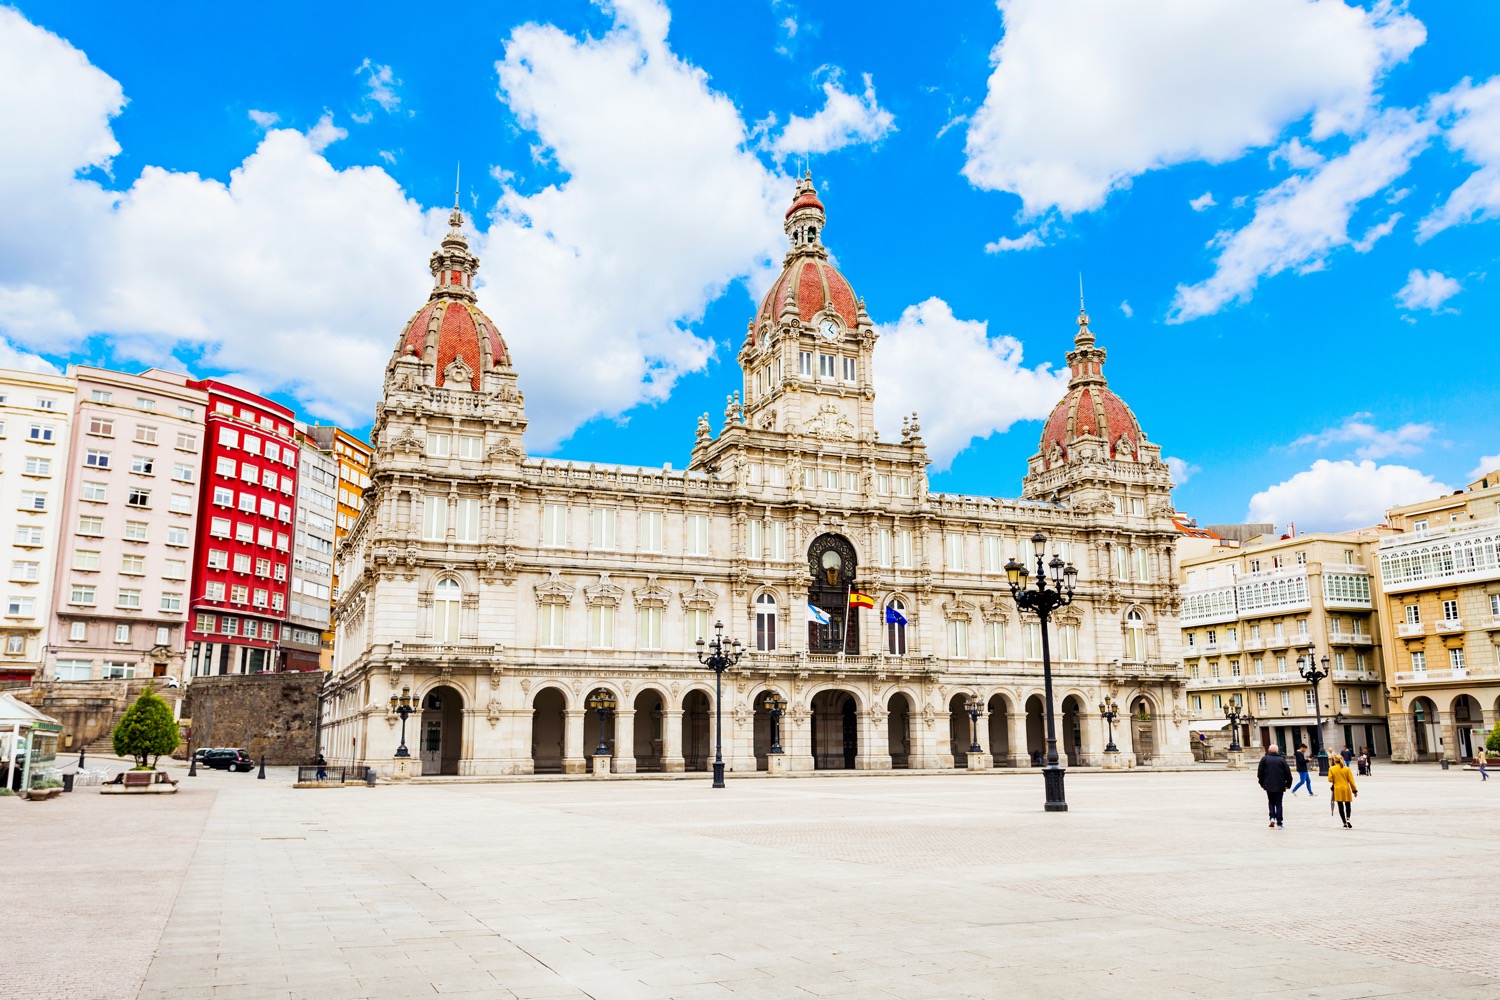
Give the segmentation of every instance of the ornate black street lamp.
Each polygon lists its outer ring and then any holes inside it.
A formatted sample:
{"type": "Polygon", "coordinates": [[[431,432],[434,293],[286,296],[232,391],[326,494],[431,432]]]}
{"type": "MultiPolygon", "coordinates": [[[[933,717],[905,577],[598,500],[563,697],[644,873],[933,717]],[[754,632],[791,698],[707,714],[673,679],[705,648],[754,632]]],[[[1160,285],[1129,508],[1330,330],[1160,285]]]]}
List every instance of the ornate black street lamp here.
{"type": "Polygon", "coordinates": [[[395,754],[397,758],[405,758],[410,757],[405,738],[407,717],[414,711],[417,700],[410,697],[410,687],[404,685],[399,696],[392,692],[390,698],[390,709],[400,716],[402,724],[400,744],[395,754]]]}
{"type": "Polygon", "coordinates": [[[1113,724],[1119,714],[1117,704],[1111,697],[1107,696],[1099,706],[1100,715],[1106,721],[1108,729],[1108,741],[1105,749],[1105,753],[1115,753],[1119,752],[1113,737],[1113,724]]]}
{"type": "Polygon", "coordinates": [[[1242,718],[1238,696],[1232,696],[1226,706],[1225,713],[1231,732],[1231,739],[1227,749],[1230,753],[1243,751],[1239,741],[1239,726],[1242,718]]]}
{"type": "Polygon", "coordinates": [[[1324,746],[1321,724],[1321,705],[1318,687],[1320,681],[1330,675],[1328,656],[1321,659],[1321,671],[1318,667],[1313,647],[1309,646],[1305,655],[1298,658],[1298,671],[1300,676],[1311,685],[1317,722],[1316,737],[1316,755],[1320,776],[1327,776],[1329,765],[1327,752],[1324,746]]]}
{"type": "Polygon", "coordinates": [[[770,733],[771,745],[769,750],[770,754],[780,755],[784,753],[780,740],[781,733],[780,720],[785,711],[786,701],[775,691],[765,694],[762,704],[770,716],[770,733]]]}
{"type": "Polygon", "coordinates": [[[965,710],[970,717],[971,725],[971,742],[968,752],[970,755],[983,753],[978,739],[978,720],[983,708],[982,704],[975,697],[969,697],[965,704],[965,710]]]}
{"type": "Polygon", "coordinates": [[[722,676],[725,670],[735,665],[742,656],[741,643],[737,638],[730,643],[725,643],[722,622],[715,622],[715,637],[710,643],[701,637],[697,640],[699,661],[716,673],[715,704],[715,758],[713,766],[713,788],[724,788],[724,765],[722,755],[722,713],[721,706],[722,676]],[[710,652],[705,657],[705,648],[710,652]]]}
{"type": "Polygon", "coordinates": [[[594,756],[609,756],[609,750],[605,740],[605,726],[607,718],[611,715],[617,706],[617,701],[611,693],[604,689],[598,689],[590,697],[587,702],[587,707],[597,713],[599,724],[599,743],[593,752],[594,756]]]}
{"type": "Polygon", "coordinates": [[[1038,616],[1041,628],[1046,723],[1047,761],[1043,769],[1046,811],[1068,811],[1064,790],[1064,770],[1059,763],[1056,740],[1048,631],[1048,617],[1058,609],[1071,603],[1075,592],[1078,570],[1055,553],[1050,561],[1044,563],[1047,537],[1038,531],[1032,537],[1036,568],[1035,590],[1027,590],[1029,574],[1027,568],[1013,557],[1005,568],[1011,591],[1019,611],[1030,610],[1038,616]],[[1051,587],[1048,586],[1048,569],[1051,573],[1051,587]]]}

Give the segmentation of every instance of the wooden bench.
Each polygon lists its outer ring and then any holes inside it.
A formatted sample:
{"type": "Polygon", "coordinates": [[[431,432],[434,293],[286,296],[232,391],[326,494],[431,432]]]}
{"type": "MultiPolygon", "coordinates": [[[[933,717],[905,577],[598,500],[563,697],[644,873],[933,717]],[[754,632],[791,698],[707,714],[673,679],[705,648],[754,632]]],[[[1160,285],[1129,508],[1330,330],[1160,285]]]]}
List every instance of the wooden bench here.
{"type": "Polygon", "coordinates": [[[102,794],[147,793],[167,794],[178,792],[178,781],[171,778],[165,771],[123,771],[110,782],[105,783],[100,790],[102,794]]]}

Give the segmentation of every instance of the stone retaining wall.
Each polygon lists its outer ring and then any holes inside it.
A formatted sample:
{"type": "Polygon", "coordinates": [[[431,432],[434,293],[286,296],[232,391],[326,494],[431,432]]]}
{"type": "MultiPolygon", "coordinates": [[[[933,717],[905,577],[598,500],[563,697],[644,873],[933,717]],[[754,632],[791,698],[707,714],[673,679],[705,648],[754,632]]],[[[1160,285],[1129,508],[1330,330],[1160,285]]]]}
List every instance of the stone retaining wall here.
{"type": "Polygon", "coordinates": [[[214,676],[193,678],[188,687],[182,715],[191,721],[192,747],[242,747],[258,758],[264,753],[268,765],[308,764],[318,753],[319,693],[326,675],[321,672],[289,673],[214,676]]]}

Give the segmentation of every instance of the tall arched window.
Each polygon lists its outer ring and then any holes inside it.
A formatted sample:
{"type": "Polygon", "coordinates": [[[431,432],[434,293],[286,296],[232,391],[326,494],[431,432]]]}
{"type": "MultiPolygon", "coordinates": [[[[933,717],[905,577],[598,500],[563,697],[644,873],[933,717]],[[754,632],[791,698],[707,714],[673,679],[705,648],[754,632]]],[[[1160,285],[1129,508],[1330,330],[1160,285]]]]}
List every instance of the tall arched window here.
{"type": "Polygon", "coordinates": [[[434,638],[436,643],[457,643],[460,632],[461,588],[457,581],[450,579],[444,579],[437,582],[434,595],[434,638]]]}
{"type": "Polygon", "coordinates": [[[775,596],[766,592],[757,597],[755,603],[756,651],[773,651],[777,648],[776,641],[776,628],[777,606],[775,596]]]}
{"type": "Polygon", "coordinates": [[[1125,650],[1125,660],[1132,662],[1145,662],[1145,636],[1143,615],[1137,610],[1132,610],[1126,615],[1125,650]]]}
{"type": "Polygon", "coordinates": [[[887,652],[891,655],[905,655],[907,651],[907,620],[905,614],[906,606],[901,599],[893,599],[888,602],[885,616],[887,627],[887,652]]]}

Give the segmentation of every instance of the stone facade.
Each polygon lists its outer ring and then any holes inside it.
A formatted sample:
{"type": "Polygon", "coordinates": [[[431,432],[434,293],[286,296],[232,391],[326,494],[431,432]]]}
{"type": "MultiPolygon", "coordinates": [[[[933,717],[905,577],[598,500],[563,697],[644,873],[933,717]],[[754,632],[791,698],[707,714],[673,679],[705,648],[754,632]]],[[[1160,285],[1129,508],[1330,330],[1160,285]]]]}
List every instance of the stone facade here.
{"type": "Polygon", "coordinates": [[[1033,532],[1080,572],[1077,599],[1054,617],[1051,635],[1059,749],[1075,764],[1101,763],[1107,736],[1096,706],[1110,695],[1123,709],[1113,737],[1142,764],[1189,762],[1169,477],[1159,453],[1102,377],[1103,353],[1081,312],[1068,395],[1053,413],[1018,500],[931,493],[919,421],[912,415],[898,441],[881,441],[874,428],[874,325],[822,246],[823,206],[804,180],[787,215],[790,248],[782,274],[759,308],[740,354],[744,388],[728,399],[717,435],[707,414],[700,418],[685,471],[527,458],[524,402],[508,350],[474,302],[474,269],[458,216],[432,261],[433,296],[401,333],[376,414],[367,505],[340,552],[334,674],[324,692],[324,751],[331,760],[390,772],[402,730],[422,773],[499,774],[584,771],[601,738],[615,772],[705,769],[713,755],[714,674],[700,665],[697,642],[722,630],[745,654],[723,677],[723,755],[730,771],[766,769],[771,730],[764,697],[773,691],[788,702],[780,736],[790,770],[1027,766],[1043,748],[1041,640],[1034,616],[1017,614],[1003,567],[1013,555],[1029,562],[1033,532]],[[418,707],[404,727],[390,700],[405,691],[418,707]],[[591,694],[611,695],[614,712],[589,711],[591,694]],[[976,734],[964,706],[973,698],[982,706],[976,734]],[[850,607],[850,594],[869,595],[873,609],[850,607]]]}
{"type": "Polygon", "coordinates": [[[258,758],[264,753],[267,765],[309,764],[318,752],[319,695],[326,673],[317,672],[197,677],[187,689],[182,715],[191,722],[191,747],[242,747],[258,758]]]}

